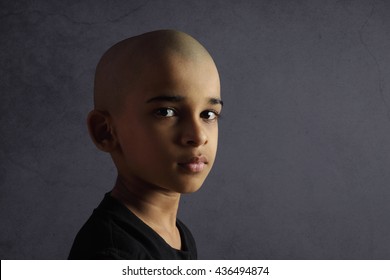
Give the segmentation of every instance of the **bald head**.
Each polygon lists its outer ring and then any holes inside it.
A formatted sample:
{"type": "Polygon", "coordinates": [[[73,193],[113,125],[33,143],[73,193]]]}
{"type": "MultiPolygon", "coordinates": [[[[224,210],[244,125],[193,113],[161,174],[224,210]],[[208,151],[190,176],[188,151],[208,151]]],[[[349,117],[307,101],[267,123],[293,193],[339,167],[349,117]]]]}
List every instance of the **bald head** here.
{"type": "Polygon", "coordinates": [[[120,110],[123,99],[126,95],[131,94],[132,90],[136,87],[137,83],[146,82],[144,72],[154,68],[161,68],[170,63],[173,57],[178,57],[181,59],[197,63],[211,63],[215,65],[210,55],[207,51],[197,40],[185,33],[173,30],[159,30],[126,39],[116,44],[106,51],[99,62],[96,71],[94,89],[94,101],[95,109],[114,113],[120,110]]]}

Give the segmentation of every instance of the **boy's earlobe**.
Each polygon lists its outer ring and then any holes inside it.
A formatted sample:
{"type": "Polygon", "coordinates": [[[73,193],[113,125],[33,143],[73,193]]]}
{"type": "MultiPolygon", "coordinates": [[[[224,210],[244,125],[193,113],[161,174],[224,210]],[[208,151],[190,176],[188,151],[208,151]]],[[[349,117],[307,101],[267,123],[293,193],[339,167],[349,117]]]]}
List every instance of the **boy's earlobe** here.
{"type": "Polygon", "coordinates": [[[99,149],[106,152],[112,152],[116,147],[117,143],[115,135],[113,133],[111,121],[110,117],[108,112],[96,110],[92,110],[88,115],[87,121],[89,133],[93,141],[97,147],[99,149]]]}

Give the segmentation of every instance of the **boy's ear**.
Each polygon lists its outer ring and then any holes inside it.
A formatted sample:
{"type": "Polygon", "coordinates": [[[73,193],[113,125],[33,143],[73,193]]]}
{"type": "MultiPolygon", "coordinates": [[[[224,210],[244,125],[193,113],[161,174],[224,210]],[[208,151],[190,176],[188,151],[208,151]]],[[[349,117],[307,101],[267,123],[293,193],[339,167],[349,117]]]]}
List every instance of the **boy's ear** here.
{"type": "Polygon", "coordinates": [[[110,116],[108,112],[96,110],[93,110],[88,114],[87,121],[89,133],[93,141],[97,147],[99,149],[106,152],[112,152],[116,148],[117,144],[117,139],[112,126],[110,116]]]}

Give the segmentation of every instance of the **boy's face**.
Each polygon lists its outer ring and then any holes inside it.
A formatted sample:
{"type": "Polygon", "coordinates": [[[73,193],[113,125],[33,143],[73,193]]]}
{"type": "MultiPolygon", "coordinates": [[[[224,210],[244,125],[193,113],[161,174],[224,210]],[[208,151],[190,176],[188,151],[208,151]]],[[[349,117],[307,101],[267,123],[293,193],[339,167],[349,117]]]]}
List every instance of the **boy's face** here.
{"type": "Polygon", "coordinates": [[[143,184],[147,187],[151,187],[181,193],[193,192],[200,188],[211,169],[216,155],[218,136],[218,116],[223,108],[220,99],[220,85],[218,73],[213,62],[209,58],[199,59],[186,59],[173,54],[156,65],[148,65],[144,67],[135,86],[133,85],[124,99],[123,108],[119,114],[113,116],[114,126],[119,144],[119,153],[120,159],[117,165],[120,175],[129,183],[143,184]]]}

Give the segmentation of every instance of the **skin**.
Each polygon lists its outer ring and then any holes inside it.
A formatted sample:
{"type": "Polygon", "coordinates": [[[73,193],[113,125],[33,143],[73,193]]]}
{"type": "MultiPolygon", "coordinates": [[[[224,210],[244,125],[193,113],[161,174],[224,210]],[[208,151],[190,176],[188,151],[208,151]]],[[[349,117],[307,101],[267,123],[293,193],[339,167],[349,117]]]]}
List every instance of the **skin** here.
{"type": "Polygon", "coordinates": [[[111,194],[154,230],[173,248],[181,249],[180,235],[176,225],[176,218],[181,194],[194,192],[200,188],[211,169],[216,156],[218,137],[218,117],[222,108],[220,97],[220,83],[217,69],[211,57],[201,44],[185,33],[169,30],[164,30],[148,33],[122,41],[108,50],[98,64],[95,80],[95,109],[88,115],[88,124],[90,135],[98,148],[110,154],[118,170],[118,178],[111,194]],[[204,164],[202,170],[193,170],[187,166],[194,158],[201,159],[204,164]]]}

